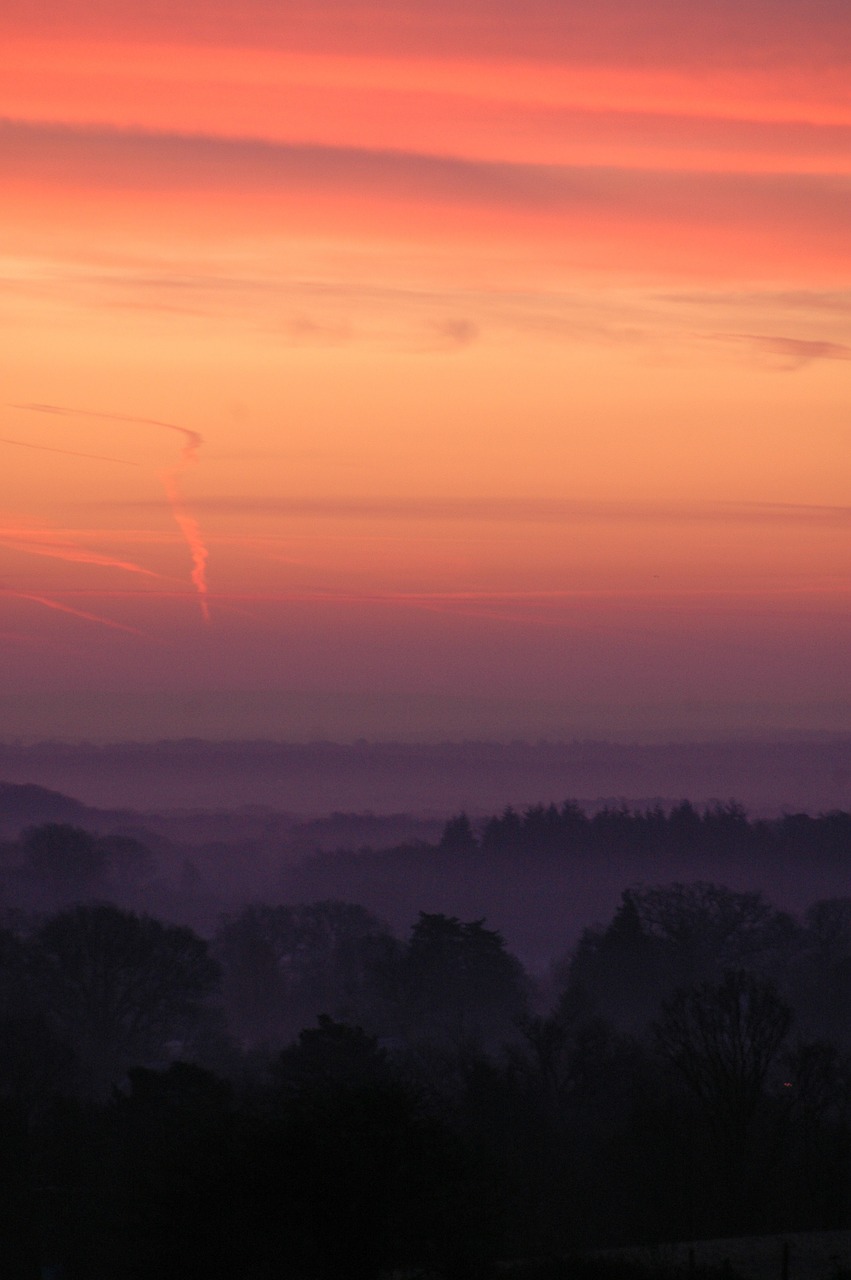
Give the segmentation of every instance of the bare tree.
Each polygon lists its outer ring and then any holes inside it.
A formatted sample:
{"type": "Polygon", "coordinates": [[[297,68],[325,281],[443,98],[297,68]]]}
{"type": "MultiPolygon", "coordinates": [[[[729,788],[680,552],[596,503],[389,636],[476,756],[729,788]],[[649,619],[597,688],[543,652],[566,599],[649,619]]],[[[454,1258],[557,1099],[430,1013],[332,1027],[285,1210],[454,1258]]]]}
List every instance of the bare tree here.
{"type": "Polygon", "coordinates": [[[676,1067],[692,1092],[700,1101],[714,1129],[735,1148],[741,1144],[763,1097],[771,1067],[777,1060],[791,1026],[792,1014],[771,982],[742,969],[726,972],[719,983],[707,982],[679,992],[663,1005],[662,1017],[655,1027],[656,1044],[664,1057],[676,1067]]]}

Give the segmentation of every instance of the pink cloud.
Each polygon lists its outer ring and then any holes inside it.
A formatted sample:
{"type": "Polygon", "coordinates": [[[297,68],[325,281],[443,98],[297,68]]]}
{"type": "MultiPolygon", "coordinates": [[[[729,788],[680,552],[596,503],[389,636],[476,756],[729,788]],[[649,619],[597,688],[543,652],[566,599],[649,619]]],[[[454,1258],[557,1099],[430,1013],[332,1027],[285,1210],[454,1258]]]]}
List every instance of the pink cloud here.
{"type": "Polygon", "coordinates": [[[79,33],[218,45],[368,52],[382,54],[425,53],[493,57],[504,53],[549,61],[568,56],[576,62],[664,63],[688,66],[792,63],[820,67],[850,64],[851,18],[846,0],[820,0],[816,9],[809,0],[716,0],[711,4],[683,4],[681,0],[648,0],[639,6],[632,0],[597,0],[592,11],[587,4],[565,4],[563,0],[526,0],[522,7],[490,0],[399,0],[377,7],[359,0],[320,0],[312,5],[290,0],[271,5],[261,0],[210,0],[205,4],[146,4],[107,0],[95,7],[78,0],[46,0],[35,7],[24,0],[5,0],[2,29],[60,35],[79,33]]]}
{"type": "Polygon", "coordinates": [[[774,236],[784,231],[797,239],[835,237],[844,244],[851,229],[851,210],[846,181],[833,175],[799,174],[678,172],[640,168],[524,164],[460,159],[449,156],[345,147],[301,145],[104,129],[22,125],[8,122],[0,126],[0,161],[9,176],[93,190],[177,192],[227,196],[236,189],[244,197],[257,193],[291,200],[296,193],[336,199],[349,195],[380,201],[413,201],[419,206],[460,206],[561,216],[603,217],[627,224],[632,220],[666,225],[735,226],[769,222],[774,236]]]}
{"type": "Polygon", "coordinates": [[[815,361],[827,360],[832,361],[851,361],[851,345],[822,340],[803,339],[779,336],[744,335],[729,335],[729,340],[749,345],[757,355],[768,358],[774,367],[782,371],[795,371],[805,367],[815,361]]]}

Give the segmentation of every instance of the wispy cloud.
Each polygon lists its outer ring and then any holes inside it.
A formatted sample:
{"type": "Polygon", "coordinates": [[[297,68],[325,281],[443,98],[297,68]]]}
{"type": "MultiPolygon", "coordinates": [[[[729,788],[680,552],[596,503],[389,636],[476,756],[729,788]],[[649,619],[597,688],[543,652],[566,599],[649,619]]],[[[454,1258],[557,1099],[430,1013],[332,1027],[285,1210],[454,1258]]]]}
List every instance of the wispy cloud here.
{"type": "Polygon", "coordinates": [[[197,520],[188,510],[183,499],[179,483],[180,470],[176,469],[162,474],[161,479],[175,520],[190,551],[193,565],[191,579],[198,594],[202,615],[206,623],[210,623],[209,594],[206,573],[206,569],[209,553],[197,520]]]}
{"type": "Polygon", "coordinates": [[[10,405],[13,408],[64,417],[83,417],[121,423],[156,426],[176,432],[184,438],[185,444],[182,457],[187,461],[195,461],[203,440],[199,433],[171,422],[151,418],[41,403],[30,402],[10,405]]]}
{"type": "MultiPolygon", "coordinates": [[[[213,75],[222,73],[222,49],[235,48],[240,66],[270,79],[270,69],[253,65],[249,51],[338,55],[346,61],[328,68],[331,75],[367,78],[375,74],[371,61],[352,65],[351,55],[390,62],[406,55],[411,61],[411,76],[423,75],[422,62],[464,50],[474,73],[487,74],[487,64],[505,56],[532,62],[523,69],[531,79],[537,70],[547,89],[562,64],[609,68],[622,74],[630,67],[686,68],[698,73],[712,66],[727,74],[745,65],[776,73],[789,65],[832,71],[848,67],[851,24],[845,0],[820,0],[817,10],[806,0],[715,0],[711,5],[684,7],[679,0],[648,0],[637,9],[633,0],[596,0],[592,22],[585,7],[556,0],[526,0],[520,15],[514,6],[471,0],[460,6],[450,0],[397,0],[379,7],[360,0],[273,5],[261,0],[211,0],[202,7],[188,6],[130,8],[114,2],[93,8],[74,0],[52,10],[51,33],[139,41],[147,52],[146,64],[156,66],[158,53],[168,76],[176,73],[160,51],[171,42],[200,49],[213,75]]],[[[43,17],[22,0],[10,0],[3,8],[4,30],[44,35],[43,17]]]]}
{"type": "Polygon", "coordinates": [[[263,193],[291,198],[298,191],[337,199],[344,191],[377,200],[413,200],[417,206],[450,204],[549,214],[601,214],[682,226],[685,221],[726,226],[762,222],[770,212],[773,227],[808,235],[845,232],[851,223],[846,179],[833,174],[729,172],[688,172],[643,166],[537,163],[469,158],[412,150],[275,142],[258,139],[53,125],[31,125],[9,120],[0,123],[0,158],[13,177],[66,180],[72,171],[78,188],[225,193],[238,188],[242,194],[263,193]]]}
{"type": "Polygon", "coordinates": [[[443,349],[455,350],[469,346],[479,339],[479,326],[469,318],[450,318],[434,323],[434,330],[437,336],[439,346],[443,349]]]}
{"type": "Polygon", "coordinates": [[[54,532],[17,527],[9,529],[0,527],[0,543],[11,550],[76,563],[94,565],[158,579],[163,576],[137,563],[83,548],[70,541],[56,538],[54,532]]]}
{"type": "Polygon", "coordinates": [[[134,461],[108,455],[94,454],[39,444],[6,437],[0,437],[0,444],[4,444],[22,448],[91,460],[106,461],[136,467],[142,465],[134,461]]]}
{"type": "MultiPolygon", "coordinates": [[[[178,312],[271,333],[290,345],[336,347],[349,342],[405,351],[456,353],[475,344],[486,334],[524,333],[563,341],[622,344],[642,340],[658,323],[659,308],[644,296],[628,298],[598,290],[593,295],[544,289],[477,288],[460,284],[442,289],[380,286],[366,278],[313,279],[267,270],[263,276],[239,273],[213,275],[203,271],[166,275],[155,262],[146,274],[135,263],[126,269],[78,272],[69,264],[52,276],[54,294],[78,305],[94,300],[98,306],[129,312],[178,312]]],[[[40,295],[43,287],[33,266],[34,287],[40,295]]]]}
{"type": "MultiPolygon", "coordinates": [[[[788,504],[769,502],[709,502],[678,505],[551,498],[362,498],[244,497],[221,495],[198,499],[198,509],[234,516],[271,515],[325,519],[443,521],[475,521],[563,523],[590,521],[615,522],[771,522],[843,524],[851,520],[851,507],[810,504],[788,504]]],[[[136,508],[163,507],[162,502],[121,503],[136,508]]]]}
{"type": "Polygon", "coordinates": [[[691,306],[703,309],[723,308],[752,310],[763,309],[773,312],[788,311],[795,313],[803,311],[834,313],[851,316],[851,290],[830,290],[810,289],[788,290],[755,290],[744,289],[735,291],[695,290],[660,293],[653,295],[653,300],[668,305],[691,306]]]}
{"type": "Polygon", "coordinates": [[[751,347],[756,355],[767,358],[771,367],[781,371],[795,371],[803,368],[815,361],[851,361],[851,345],[829,341],[787,337],[740,334],[718,335],[722,340],[745,344],[751,347]]]}
{"type": "Polygon", "coordinates": [[[54,599],[32,593],[16,591],[6,588],[0,588],[0,594],[9,597],[29,601],[60,612],[116,630],[141,636],[144,634],[139,629],[112,619],[64,604],[54,599]]]}
{"type": "Polygon", "coordinates": [[[16,404],[12,407],[40,413],[68,417],[85,417],[121,423],[152,426],[165,429],[180,435],[184,442],[178,462],[174,467],[162,472],[160,476],[174,519],[184,538],[192,559],[191,580],[197,593],[203,619],[208,624],[210,620],[206,568],[209,553],[197,521],[189,511],[183,496],[180,479],[184,471],[197,463],[199,451],[203,443],[203,437],[198,432],[167,421],[123,414],[101,412],[41,403],[16,404]]]}

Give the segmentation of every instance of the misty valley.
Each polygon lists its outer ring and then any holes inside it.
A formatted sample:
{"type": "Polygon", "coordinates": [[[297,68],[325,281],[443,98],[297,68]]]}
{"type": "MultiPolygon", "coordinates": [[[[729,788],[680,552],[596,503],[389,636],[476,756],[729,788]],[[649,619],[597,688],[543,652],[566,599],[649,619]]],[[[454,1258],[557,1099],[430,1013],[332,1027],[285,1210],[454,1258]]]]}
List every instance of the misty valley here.
{"type": "MultiPolygon", "coordinates": [[[[723,1238],[851,1230],[851,814],[842,808],[751,814],[736,802],[537,803],[485,812],[300,814],[254,803],[201,808],[99,808],[38,784],[0,783],[0,1274],[24,1280],[177,1277],[396,1280],[639,1276],[642,1266],[609,1250],[723,1238]]],[[[691,1252],[679,1269],[693,1277],[718,1275],[691,1252]]],[[[848,1273],[838,1255],[826,1280],[848,1273]]]]}
{"type": "Polygon", "coordinates": [[[851,1280],[851,611],[849,607],[849,371],[851,367],[851,0],[0,0],[0,650],[0,1280],[851,1280]]]}

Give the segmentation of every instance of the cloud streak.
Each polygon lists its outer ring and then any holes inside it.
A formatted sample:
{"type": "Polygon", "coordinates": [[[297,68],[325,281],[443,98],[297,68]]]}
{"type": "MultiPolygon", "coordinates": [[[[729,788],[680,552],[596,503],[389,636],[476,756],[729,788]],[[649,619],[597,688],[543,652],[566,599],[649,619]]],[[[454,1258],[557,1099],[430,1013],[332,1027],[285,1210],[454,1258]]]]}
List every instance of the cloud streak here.
{"type": "Polygon", "coordinates": [[[834,174],[705,172],[586,164],[538,164],[477,159],[409,150],[276,142],[260,139],[52,125],[32,125],[8,120],[0,123],[0,158],[11,176],[65,185],[72,177],[77,188],[229,193],[277,195],[291,199],[300,194],[338,198],[344,191],[373,199],[411,200],[437,206],[451,204],[557,214],[596,212],[681,224],[684,218],[706,222],[742,223],[770,213],[775,226],[814,230],[851,225],[848,179],[834,174]]]}
{"type": "Polygon", "coordinates": [[[816,361],[851,361],[851,345],[829,341],[792,338],[788,337],[740,334],[718,335],[724,340],[747,344],[759,355],[768,357],[773,361],[774,367],[782,371],[796,371],[816,361]]]}
{"type": "Polygon", "coordinates": [[[32,593],[16,591],[6,588],[0,588],[0,594],[9,597],[33,602],[54,610],[119,631],[140,636],[144,634],[138,628],[86,611],[67,605],[53,599],[32,593]]]}
{"type": "Polygon", "coordinates": [[[0,443],[41,452],[47,452],[72,457],[94,460],[106,461],[123,465],[137,467],[141,465],[137,462],[108,455],[95,454],[66,449],[28,442],[6,437],[0,437],[0,443]]]}
{"type": "Polygon", "coordinates": [[[203,442],[202,436],[197,432],[173,423],[157,419],[128,415],[34,402],[11,404],[12,408],[52,415],[68,417],[84,417],[114,422],[161,427],[179,434],[186,440],[182,456],[185,462],[193,462],[197,460],[197,453],[203,442]]]}
{"type": "Polygon", "coordinates": [[[569,59],[572,65],[704,67],[708,64],[726,70],[749,65],[774,70],[788,64],[831,70],[848,66],[851,43],[851,21],[846,0],[785,0],[713,0],[713,4],[684,6],[681,0],[648,0],[638,8],[632,0],[597,0],[591,21],[585,7],[556,0],[525,0],[521,17],[513,5],[485,0],[430,0],[400,0],[378,7],[359,0],[271,5],[260,0],[210,0],[204,5],[142,6],[107,0],[93,8],[77,0],[47,0],[35,8],[24,0],[6,0],[0,18],[3,32],[135,40],[153,47],[150,60],[169,42],[198,45],[212,61],[217,50],[231,45],[239,50],[279,50],[421,58],[452,54],[462,47],[471,61],[485,62],[501,55],[534,60],[544,66],[569,59]]]}
{"type": "Polygon", "coordinates": [[[183,499],[179,483],[180,470],[176,469],[162,474],[161,479],[175,520],[190,551],[193,566],[191,576],[191,580],[198,595],[201,612],[205,623],[210,623],[209,596],[206,569],[209,553],[197,520],[187,509],[183,499]]]}
{"type": "MultiPolygon", "coordinates": [[[[757,502],[709,502],[686,505],[593,501],[553,498],[506,499],[498,498],[280,498],[216,496],[199,500],[199,509],[231,516],[270,515],[326,519],[413,521],[474,521],[564,523],[584,521],[671,522],[769,523],[773,522],[843,524],[851,521],[851,506],[757,502]]],[[[149,503],[121,504],[145,508],[162,504],[149,503]]]]}
{"type": "Polygon", "coordinates": [[[132,561],[127,561],[96,552],[83,549],[70,542],[58,539],[50,532],[15,529],[11,530],[0,528],[0,542],[9,549],[34,555],[76,563],[94,565],[159,579],[163,576],[132,561]]]}
{"type": "Polygon", "coordinates": [[[13,407],[39,413],[68,417],[84,417],[120,423],[152,426],[165,429],[180,435],[184,443],[176,466],[160,473],[160,479],[166,494],[173,517],[189,550],[192,562],[191,580],[198,597],[202,617],[205,623],[210,623],[209,596],[206,570],[209,553],[198,522],[188,509],[182,491],[180,480],[184,471],[197,463],[199,451],[203,443],[203,437],[198,432],[167,421],[129,415],[93,411],[42,403],[25,403],[13,407]]]}

